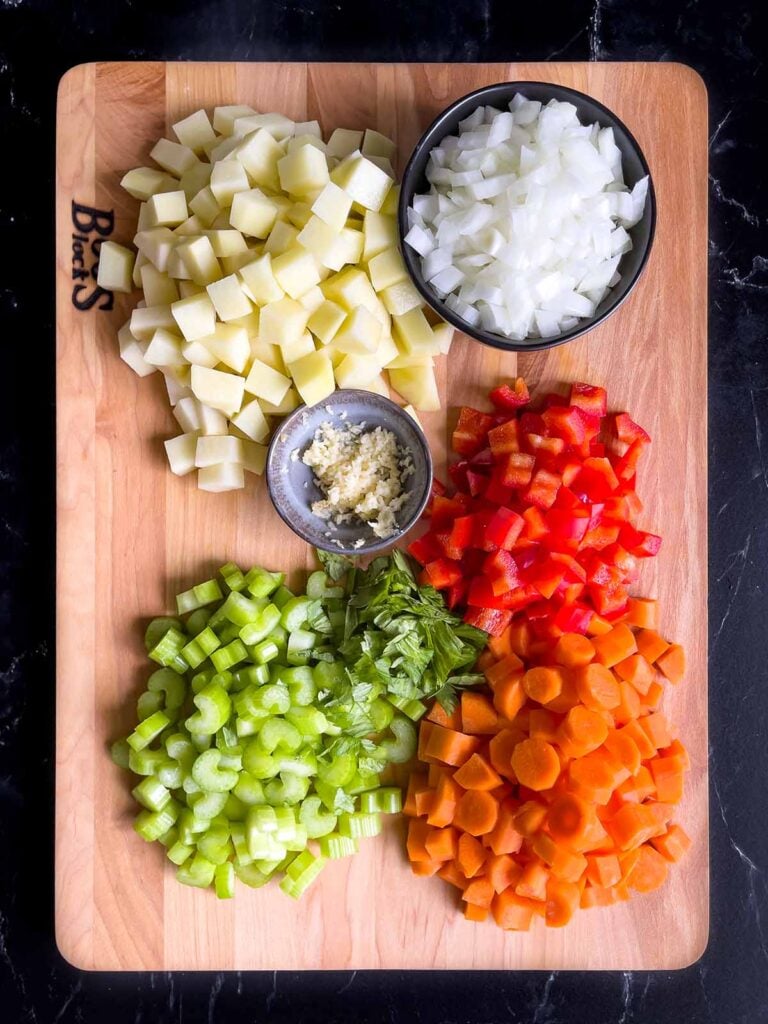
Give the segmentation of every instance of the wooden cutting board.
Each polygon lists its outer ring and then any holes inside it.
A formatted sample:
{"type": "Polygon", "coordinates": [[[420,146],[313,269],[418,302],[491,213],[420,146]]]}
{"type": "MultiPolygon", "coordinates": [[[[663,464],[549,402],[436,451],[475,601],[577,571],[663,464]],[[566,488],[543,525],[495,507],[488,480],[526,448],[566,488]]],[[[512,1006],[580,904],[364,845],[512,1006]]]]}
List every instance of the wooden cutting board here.
{"type": "Polygon", "coordinates": [[[363,64],[107,63],[79,66],[66,73],[59,88],[57,153],[58,613],[56,864],[56,934],[61,953],[78,967],[94,969],[673,969],[689,964],[703,953],[708,935],[707,724],[707,275],[707,96],[701,78],[678,64],[363,64]],[[608,386],[612,408],[628,408],[655,440],[639,479],[647,524],[665,535],[660,556],[644,567],[640,592],[662,600],[663,630],[686,645],[689,662],[688,680],[664,699],[694,762],[679,818],[695,840],[692,852],[661,891],[612,908],[580,913],[566,929],[515,934],[463,921],[453,890],[439,880],[412,877],[404,856],[404,821],[389,821],[384,837],[364,843],[360,855],[331,864],[298,906],[273,886],[253,892],[240,885],[234,902],[178,885],[159,847],[145,845],[132,831],[128,778],[108,761],[107,743],[130,730],[134,700],[149,672],[142,651],[142,623],[173,607],[173,595],[229,559],[301,571],[312,563],[311,551],[278,520],[260,479],[236,494],[210,495],[167,472],[161,440],[177,432],[159,374],[140,381],[118,358],[115,333],[138,296],[107,298],[94,293],[92,242],[106,235],[126,244],[133,237],[137,205],[118,185],[125,170],[148,161],[149,148],[175,121],[200,107],[239,102],[304,120],[318,117],[324,129],[373,127],[398,141],[399,171],[424,128],[452,100],[487,83],[525,79],[557,82],[587,92],[615,111],[638,139],[652,168],[658,200],[658,229],[649,264],[635,291],[619,312],[585,338],[549,352],[515,356],[459,338],[448,357],[437,360],[444,410],[423,417],[441,477],[456,405],[483,402],[490,385],[521,372],[539,393],[578,379],[608,386]],[[73,223],[73,202],[92,209],[79,215],[80,231],[73,223]]]}

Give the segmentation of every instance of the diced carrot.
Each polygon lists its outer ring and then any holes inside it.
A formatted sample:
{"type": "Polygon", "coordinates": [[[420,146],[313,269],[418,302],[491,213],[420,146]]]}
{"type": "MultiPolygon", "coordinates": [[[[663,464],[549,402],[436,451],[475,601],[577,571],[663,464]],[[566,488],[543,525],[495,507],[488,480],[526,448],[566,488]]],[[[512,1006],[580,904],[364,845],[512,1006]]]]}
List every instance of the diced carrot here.
{"type": "Polygon", "coordinates": [[[558,743],[563,744],[563,740],[573,748],[572,756],[582,756],[602,746],[608,734],[608,726],[602,716],[597,712],[582,705],[577,705],[568,712],[558,731],[558,743]]]}
{"type": "Polygon", "coordinates": [[[528,622],[523,618],[518,622],[513,622],[508,630],[509,634],[511,650],[521,658],[527,658],[529,653],[529,648],[531,640],[530,629],[528,622]]]}
{"type": "Polygon", "coordinates": [[[515,678],[522,672],[524,667],[522,662],[517,655],[511,653],[503,659],[495,662],[483,670],[489,685],[494,689],[501,683],[511,678],[515,678]]]}
{"type": "Polygon", "coordinates": [[[608,620],[594,612],[587,628],[587,635],[594,638],[609,633],[614,625],[608,620]]]}
{"type": "Polygon", "coordinates": [[[656,665],[670,682],[677,684],[683,679],[685,672],[685,655],[684,650],[679,644],[672,644],[665,652],[656,659],[656,665]]]}
{"type": "Polygon", "coordinates": [[[489,636],[488,647],[491,651],[497,660],[501,660],[511,653],[514,653],[511,642],[511,627],[507,627],[500,636],[489,636]]]}
{"type": "Polygon", "coordinates": [[[553,877],[548,880],[545,920],[547,927],[561,927],[567,924],[571,919],[580,902],[581,892],[578,885],[569,881],[553,877]]]}
{"type": "Polygon", "coordinates": [[[658,678],[652,681],[646,694],[641,696],[641,703],[644,709],[652,710],[656,710],[661,702],[664,691],[663,685],[658,678]]]}
{"type": "Polygon", "coordinates": [[[615,897],[615,902],[625,902],[631,899],[631,893],[627,885],[623,881],[612,887],[612,891],[615,897]]]}
{"type": "Polygon", "coordinates": [[[508,805],[504,804],[500,806],[497,821],[493,829],[486,837],[489,847],[496,855],[517,853],[520,849],[524,839],[515,827],[514,815],[508,805]]]}
{"type": "Polygon", "coordinates": [[[530,737],[534,739],[541,739],[551,743],[555,743],[557,739],[557,731],[561,720],[560,716],[545,708],[532,708],[530,713],[529,722],[529,729],[530,737]]]}
{"type": "Polygon", "coordinates": [[[433,763],[435,759],[428,755],[427,750],[427,745],[431,737],[433,731],[437,726],[432,722],[422,718],[419,728],[417,752],[417,756],[420,761],[429,763],[433,763]]]}
{"type": "Polygon", "coordinates": [[[561,667],[562,679],[562,688],[558,696],[553,700],[547,703],[546,709],[558,714],[565,714],[569,710],[580,702],[579,696],[575,680],[573,671],[561,667]]]}
{"type": "Polygon", "coordinates": [[[650,841],[654,848],[667,860],[671,862],[677,862],[681,860],[691,845],[691,839],[679,824],[672,824],[663,835],[652,837],[650,841]]]}
{"type": "Polygon", "coordinates": [[[463,791],[450,775],[446,773],[439,780],[427,816],[428,824],[435,827],[444,827],[452,823],[457,803],[463,791]]]}
{"type": "Polygon", "coordinates": [[[641,654],[634,654],[620,662],[614,667],[614,671],[624,680],[631,683],[641,695],[647,694],[650,687],[655,678],[654,670],[648,661],[641,654]]]}
{"type": "Polygon", "coordinates": [[[580,901],[580,909],[589,909],[595,907],[603,907],[612,905],[616,900],[615,892],[612,889],[593,884],[587,886],[581,894],[580,901]]]}
{"type": "Polygon", "coordinates": [[[628,682],[622,681],[619,685],[620,702],[612,711],[615,724],[620,726],[640,717],[641,710],[641,703],[640,696],[636,689],[628,682]]]}
{"type": "Polygon", "coordinates": [[[639,653],[643,655],[651,664],[655,663],[660,656],[670,647],[670,644],[665,640],[653,629],[643,629],[636,636],[636,641],[639,653]]]}
{"type": "Polygon", "coordinates": [[[652,776],[646,765],[641,765],[636,775],[626,780],[618,787],[616,791],[623,801],[641,803],[645,800],[656,795],[656,787],[652,776]]]}
{"type": "Polygon", "coordinates": [[[518,896],[513,889],[509,888],[504,891],[495,895],[492,902],[492,914],[498,926],[506,930],[520,930],[527,931],[530,927],[534,912],[533,901],[524,897],[518,896]]]}
{"type": "Polygon", "coordinates": [[[627,851],[635,849],[659,832],[659,822],[657,816],[651,808],[644,804],[626,803],[608,822],[603,822],[607,830],[620,850],[627,851]]]}
{"type": "Polygon", "coordinates": [[[657,757],[649,761],[649,767],[655,784],[658,801],[669,803],[677,803],[682,799],[684,782],[683,770],[676,758],[657,757]]]}
{"type": "Polygon", "coordinates": [[[411,870],[414,875],[428,877],[435,875],[439,872],[442,862],[433,860],[419,860],[411,862],[411,870]]]}
{"type": "Polygon", "coordinates": [[[580,853],[603,852],[609,852],[613,846],[613,842],[598,817],[599,808],[595,808],[584,834],[583,838],[572,842],[571,846],[580,853]]]}
{"type": "Polygon", "coordinates": [[[543,740],[527,739],[516,745],[512,755],[512,768],[516,777],[520,783],[530,789],[537,791],[549,789],[555,784],[560,773],[560,761],[554,746],[543,740]]]}
{"type": "Polygon", "coordinates": [[[548,806],[533,799],[524,803],[519,807],[514,816],[514,827],[521,835],[528,837],[533,835],[542,828],[547,815],[548,806]]]}
{"type": "Polygon", "coordinates": [[[531,860],[524,868],[520,879],[515,887],[515,892],[520,896],[538,900],[546,900],[546,887],[551,873],[541,860],[531,860]]]}
{"type": "Polygon", "coordinates": [[[440,867],[437,873],[440,878],[463,891],[468,881],[461,871],[457,863],[449,861],[440,867]]]}
{"type": "Polygon", "coordinates": [[[546,704],[554,700],[560,695],[563,685],[564,672],[560,668],[553,666],[540,666],[528,670],[523,676],[522,685],[527,695],[533,700],[541,704],[546,704]]]}
{"type": "Polygon", "coordinates": [[[443,727],[458,730],[462,729],[460,709],[457,707],[449,715],[442,706],[436,700],[427,715],[426,720],[443,727]]]}
{"type": "Polygon", "coordinates": [[[558,878],[576,883],[586,869],[587,861],[583,854],[570,850],[566,846],[560,845],[550,836],[543,832],[539,832],[533,839],[531,845],[533,850],[551,869],[552,874],[558,878]]]}
{"type": "Polygon", "coordinates": [[[466,790],[479,790],[490,791],[495,789],[502,784],[502,779],[487,761],[479,754],[475,753],[454,773],[454,780],[466,790]]]}
{"type": "Polygon", "coordinates": [[[481,922],[486,920],[489,915],[489,910],[487,907],[483,907],[470,903],[465,903],[464,908],[464,915],[466,919],[475,922],[481,922]]]}
{"type": "Polygon", "coordinates": [[[498,730],[498,714],[489,696],[481,692],[469,690],[463,690],[461,696],[461,727],[463,732],[472,735],[495,735],[498,730]]]}
{"type": "Polygon", "coordinates": [[[519,740],[517,735],[509,729],[505,729],[494,735],[489,744],[489,759],[495,770],[507,778],[513,778],[511,761],[513,752],[519,740]]]}
{"type": "Polygon", "coordinates": [[[477,668],[479,672],[484,672],[496,662],[496,659],[493,653],[490,649],[485,649],[480,655],[477,661],[477,668]]]}
{"type": "Polygon", "coordinates": [[[676,757],[684,771],[690,770],[690,758],[686,748],[679,739],[674,739],[670,745],[660,751],[661,755],[665,757],[676,757]]]}
{"type": "Polygon", "coordinates": [[[593,817],[592,807],[584,800],[572,793],[564,793],[556,798],[548,809],[546,822],[548,830],[555,839],[570,844],[577,842],[583,838],[593,817]]]}
{"type": "Polygon", "coordinates": [[[428,766],[427,781],[428,787],[435,790],[440,779],[448,770],[444,767],[436,763],[433,763],[428,766]]]}
{"type": "Polygon", "coordinates": [[[633,868],[626,878],[627,886],[639,892],[644,893],[652,891],[658,888],[665,882],[668,872],[668,862],[659,851],[646,844],[639,848],[639,857],[633,868]]]}
{"type": "Polygon", "coordinates": [[[630,597],[628,601],[625,621],[630,625],[646,629],[655,629],[658,624],[658,603],[655,599],[634,598],[630,597]]]}
{"type": "Polygon", "coordinates": [[[601,664],[609,668],[615,665],[637,651],[635,636],[627,625],[620,623],[613,628],[610,632],[598,637],[594,638],[593,642],[595,649],[595,659],[601,664]]]}
{"type": "Polygon", "coordinates": [[[663,834],[672,818],[675,814],[677,810],[677,805],[655,801],[648,801],[645,805],[655,816],[660,827],[657,835],[663,834]]]}
{"type": "Polygon", "coordinates": [[[617,855],[620,867],[621,875],[621,881],[625,882],[639,860],[640,854],[640,846],[625,852],[621,852],[617,855]]]}
{"type": "Polygon", "coordinates": [[[424,753],[438,761],[455,766],[459,766],[465,762],[479,746],[479,740],[461,732],[432,724],[424,753]]]}
{"type": "Polygon", "coordinates": [[[523,676],[521,672],[514,676],[497,683],[494,690],[493,704],[500,716],[508,720],[513,720],[526,702],[526,695],[522,683],[523,676]]]}
{"type": "Polygon", "coordinates": [[[487,850],[475,837],[467,833],[463,833],[458,840],[458,851],[456,857],[457,862],[464,875],[468,878],[472,878],[480,871],[488,856],[487,850]]]}
{"type": "Polygon", "coordinates": [[[410,861],[427,861],[432,860],[426,848],[425,843],[428,836],[431,830],[429,825],[425,822],[416,818],[412,818],[409,823],[407,842],[407,850],[410,861]]]}
{"type": "Polygon", "coordinates": [[[672,741],[667,720],[663,713],[657,712],[640,719],[640,725],[650,741],[656,750],[669,746],[672,741]]]}
{"type": "Polygon", "coordinates": [[[457,854],[458,846],[458,834],[454,828],[448,827],[444,828],[432,828],[426,837],[424,844],[427,852],[433,860],[443,862],[455,859],[457,854]]]}
{"type": "Polygon", "coordinates": [[[600,805],[607,804],[613,792],[630,774],[627,768],[604,748],[570,762],[568,771],[573,791],[579,795],[600,805]]]}
{"type": "Polygon", "coordinates": [[[500,855],[491,855],[485,863],[485,874],[493,886],[496,893],[500,893],[509,887],[514,887],[520,879],[523,869],[510,855],[504,854],[500,855]]]}
{"type": "Polygon", "coordinates": [[[425,816],[429,814],[432,807],[435,795],[435,791],[430,788],[424,788],[416,792],[414,798],[415,807],[417,816],[425,816]]]}
{"type": "Polygon", "coordinates": [[[494,830],[498,818],[499,806],[495,798],[485,791],[467,791],[462,796],[457,804],[454,816],[454,823],[456,827],[474,836],[484,835],[494,830]]]}
{"type": "Polygon", "coordinates": [[[428,789],[427,777],[421,773],[414,772],[409,777],[405,802],[403,808],[403,813],[412,817],[416,817],[418,813],[416,806],[416,794],[428,789]]]}
{"type": "Polygon", "coordinates": [[[574,674],[577,692],[582,703],[593,710],[608,709],[615,709],[620,703],[620,693],[619,684],[610,670],[597,663],[593,663],[588,665],[580,667],[574,674]]]}
{"type": "Polygon", "coordinates": [[[489,909],[495,894],[491,883],[486,877],[474,878],[469,882],[464,890],[462,898],[467,902],[489,909]]]}
{"type": "Polygon", "coordinates": [[[623,736],[629,736],[636,744],[640,752],[641,760],[646,760],[655,755],[656,749],[648,737],[640,722],[632,720],[617,731],[623,736]]]}
{"type": "Polygon", "coordinates": [[[621,876],[621,868],[618,857],[614,854],[608,853],[590,854],[586,855],[587,863],[586,874],[587,878],[593,885],[608,888],[620,880],[621,876]]]}
{"type": "Polygon", "coordinates": [[[567,667],[577,667],[587,665],[595,658],[595,648],[588,638],[580,634],[574,633],[567,633],[559,638],[555,646],[554,657],[558,664],[567,667]]]}
{"type": "Polygon", "coordinates": [[[603,744],[615,758],[627,768],[632,776],[636,775],[641,766],[641,753],[633,738],[622,730],[610,729],[603,744]]]}

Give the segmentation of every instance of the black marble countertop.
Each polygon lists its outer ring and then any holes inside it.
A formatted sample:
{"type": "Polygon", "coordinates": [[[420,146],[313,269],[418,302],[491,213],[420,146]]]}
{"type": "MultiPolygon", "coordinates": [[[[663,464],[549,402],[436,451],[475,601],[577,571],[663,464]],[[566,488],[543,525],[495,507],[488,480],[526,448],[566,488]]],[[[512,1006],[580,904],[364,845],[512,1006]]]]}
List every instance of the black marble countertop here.
{"type": "Polygon", "coordinates": [[[75,0],[0,0],[0,116],[4,153],[0,161],[0,227],[4,264],[0,284],[0,535],[0,1020],[8,1024],[328,1021],[559,1024],[761,1024],[768,1021],[768,827],[767,823],[768,637],[765,597],[768,556],[768,142],[768,23],[764,1],[652,0],[552,0],[534,5],[510,0],[219,0],[75,0]],[[709,385],[711,878],[711,939],[699,963],[678,973],[419,973],[83,974],[63,962],[53,940],[54,532],[54,396],[53,205],[55,97],[58,79],[68,67],[87,60],[128,58],[502,61],[511,60],[651,60],[687,62],[703,75],[710,97],[710,326],[709,385]]]}

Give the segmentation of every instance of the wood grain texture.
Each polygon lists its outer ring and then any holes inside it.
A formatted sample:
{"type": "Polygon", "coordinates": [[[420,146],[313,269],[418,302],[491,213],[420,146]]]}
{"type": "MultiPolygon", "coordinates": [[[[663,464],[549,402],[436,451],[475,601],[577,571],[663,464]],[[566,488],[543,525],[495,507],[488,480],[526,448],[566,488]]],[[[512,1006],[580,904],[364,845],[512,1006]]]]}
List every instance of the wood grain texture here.
{"type": "Polygon", "coordinates": [[[349,65],[122,63],[79,66],[63,77],[59,93],[57,154],[58,604],[56,869],[56,934],[63,956],[81,968],[114,970],[380,968],[499,969],[674,969],[698,959],[708,937],[706,508],[707,106],[705,86],[692,70],[676,64],[349,65]],[[644,568],[641,590],[662,600],[663,630],[686,644],[690,667],[687,681],[664,699],[691,750],[693,765],[680,818],[694,839],[694,850],[661,891],[609,909],[581,913],[567,929],[513,934],[462,920],[451,889],[439,880],[413,878],[403,855],[403,821],[393,821],[353,859],[332,863],[298,906],[273,886],[254,892],[241,887],[230,904],[178,885],[159,848],[145,846],[130,829],[132,805],[126,778],[107,760],[107,742],[128,730],[146,671],[140,624],[171,606],[174,594],[228,559],[301,571],[311,563],[310,551],[274,514],[261,480],[239,493],[213,496],[168,473],[160,440],[177,432],[159,375],[140,381],[118,358],[115,334],[136,296],[116,298],[114,311],[77,311],[73,305],[71,200],[115,211],[115,240],[131,241],[137,204],[117,187],[122,172],[147,160],[150,147],[172,122],[199,107],[240,101],[332,127],[375,127],[397,140],[400,170],[423,129],[450,101],[484,84],[513,79],[554,81],[588,92],[614,110],[638,139],[652,168],[658,200],[658,229],[650,262],[633,295],[613,317],[584,338],[556,350],[517,357],[459,339],[438,370],[445,410],[423,417],[441,475],[456,405],[479,402],[498,377],[523,373],[536,390],[549,390],[579,378],[607,385],[613,408],[628,408],[655,438],[640,479],[646,521],[665,535],[661,555],[644,568]]]}

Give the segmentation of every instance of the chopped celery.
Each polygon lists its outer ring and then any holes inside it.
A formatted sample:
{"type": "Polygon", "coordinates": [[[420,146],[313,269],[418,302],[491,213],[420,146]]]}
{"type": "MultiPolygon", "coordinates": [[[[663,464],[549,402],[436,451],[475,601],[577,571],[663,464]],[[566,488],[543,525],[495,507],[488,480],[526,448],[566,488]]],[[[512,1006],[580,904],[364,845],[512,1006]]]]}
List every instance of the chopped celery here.
{"type": "Polygon", "coordinates": [[[401,715],[397,715],[390,724],[390,729],[394,735],[394,739],[386,739],[379,744],[378,751],[389,761],[395,763],[403,763],[408,761],[415,755],[417,742],[416,729],[410,720],[401,715]]]}
{"type": "Polygon", "coordinates": [[[184,702],[186,688],[184,679],[172,670],[161,668],[153,673],[147,681],[147,691],[162,694],[165,708],[169,710],[180,708],[184,702]]]}
{"type": "Polygon", "coordinates": [[[157,738],[172,723],[165,712],[157,711],[139,723],[134,731],[127,738],[127,742],[134,751],[141,751],[157,738]]]}
{"type": "Polygon", "coordinates": [[[287,687],[290,695],[292,706],[309,706],[315,702],[317,695],[317,686],[314,679],[313,670],[308,666],[296,666],[280,669],[279,678],[287,687]]]}
{"type": "MultiPolygon", "coordinates": [[[[296,702],[294,697],[294,703],[300,705],[292,707],[285,715],[287,721],[293,725],[304,739],[311,737],[319,736],[326,731],[328,721],[324,713],[318,707],[301,706],[302,702],[296,702]]],[[[292,685],[289,683],[289,692],[292,685]]]]}
{"type": "Polygon", "coordinates": [[[280,888],[288,895],[295,899],[299,898],[320,873],[326,862],[324,857],[315,857],[308,849],[301,853],[288,865],[284,879],[280,883],[280,888]]]}
{"type": "Polygon", "coordinates": [[[218,583],[213,579],[194,586],[191,590],[178,594],[176,598],[177,610],[179,614],[184,614],[205,606],[221,599],[223,595],[218,583]]]}
{"type": "Polygon", "coordinates": [[[410,699],[389,694],[387,700],[396,708],[413,721],[417,721],[427,712],[427,706],[421,701],[417,699],[410,699]]]}
{"type": "Polygon", "coordinates": [[[309,839],[319,838],[333,831],[336,826],[337,820],[336,815],[328,812],[323,812],[320,798],[316,795],[309,795],[302,801],[299,811],[299,821],[305,828],[309,839]]]}
{"type": "Polygon", "coordinates": [[[352,812],[354,813],[343,813],[339,816],[338,829],[341,835],[355,839],[374,836],[380,833],[382,826],[381,819],[378,813],[352,812]]]}
{"type": "Polygon", "coordinates": [[[312,599],[320,599],[324,597],[328,583],[328,578],[323,570],[317,570],[309,575],[306,585],[306,596],[312,599]]]}
{"type": "Polygon", "coordinates": [[[196,673],[192,678],[190,683],[190,687],[192,694],[198,693],[213,680],[216,674],[212,669],[207,669],[196,673]]]}
{"type": "Polygon", "coordinates": [[[205,608],[200,608],[190,613],[186,620],[185,628],[188,635],[192,636],[196,635],[208,626],[210,618],[210,612],[205,608]]]}
{"type": "Polygon", "coordinates": [[[218,672],[222,672],[238,664],[247,658],[247,652],[243,643],[238,637],[226,646],[215,651],[211,656],[211,661],[218,672]]]}
{"type": "Polygon", "coordinates": [[[244,866],[251,863],[253,859],[248,850],[246,839],[245,824],[240,822],[235,822],[230,825],[230,836],[233,846],[236,865],[244,866]]]}
{"type": "Polygon", "coordinates": [[[155,775],[163,767],[171,763],[165,751],[161,750],[146,749],[136,750],[129,747],[128,766],[129,770],[138,775],[145,776],[155,775]]]}
{"type": "Polygon", "coordinates": [[[257,737],[249,742],[244,751],[243,758],[243,767],[252,777],[258,780],[272,779],[277,773],[278,767],[276,759],[270,754],[264,752],[259,743],[257,737]]]}
{"type": "Polygon", "coordinates": [[[282,610],[289,601],[293,599],[295,595],[285,586],[280,586],[271,596],[271,601],[278,609],[282,610]]]}
{"type": "Polygon", "coordinates": [[[260,609],[257,603],[238,592],[231,592],[221,606],[220,612],[229,622],[239,627],[243,627],[256,621],[260,614],[260,609]]]}
{"type": "Polygon", "coordinates": [[[259,688],[254,695],[254,699],[256,707],[273,714],[283,714],[290,708],[291,704],[290,696],[286,686],[282,684],[270,683],[259,688]]]}
{"type": "Polygon", "coordinates": [[[247,805],[236,796],[233,789],[228,795],[226,803],[222,812],[222,816],[226,818],[231,824],[238,822],[244,822],[247,811],[247,805]]]}
{"type": "Polygon", "coordinates": [[[270,878],[269,874],[265,874],[253,863],[244,864],[238,863],[234,863],[234,872],[238,879],[246,885],[252,888],[259,888],[265,885],[269,882],[270,878]]]}
{"type": "Polygon", "coordinates": [[[345,791],[350,795],[357,795],[379,787],[380,779],[380,774],[373,772],[362,772],[358,771],[350,782],[345,787],[345,791]]]}
{"type": "Polygon", "coordinates": [[[233,673],[234,679],[234,685],[238,690],[242,690],[246,687],[252,685],[259,686],[268,682],[270,678],[270,673],[267,665],[260,664],[258,665],[248,665],[238,669],[233,673]]]}
{"type": "Polygon", "coordinates": [[[214,880],[216,866],[200,853],[196,853],[190,861],[186,861],[178,868],[176,876],[179,882],[186,885],[201,888],[208,888],[214,880]]]}
{"type": "Polygon", "coordinates": [[[239,774],[237,783],[231,792],[238,799],[245,805],[250,806],[264,804],[265,802],[263,787],[260,781],[252,776],[249,772],[242,770],[239,774]]]}
{"type": "Polygon", "coordinates": [[[181,808],[180,804],[174,800],[169,800],[162,810],[156,811],[144,810],[139,813],[134,822],[134,830],[147,842],[157,841],[174,825],[178,818],[181,808]]]}
{"type": "Polygon", "coordinates": [[[193,701],[198,711],[187,719],[185,724],[187,729],[194,734],[211,735],[218,731],[228,720],[231,712],[231,701],[227,692],[220,684],[212,681],[193,697],[193,701]]]}
{"type": "Polygon", "coordinates": [[[290,633],[300,628],[306,623],[308,611],[310,603],[310,599],[305,596],[297,596],[288,601],[282,609],[281,616],[281,623],[286,630],[290,633]]]}
{"type": "Polygon", "coordinates": [[[245,575],[245,583],[246,587],[253,597],[266,597],[272,594],[283,582],[286,574],[278,572],[272,573],[260,568],[253,568],[245,575]]]}
{"type": "Polygon", "coordinates": [[[307,794],[310,784],[308,778],[289,771],[281,771],[279,777],[272,779],[265,784],[264,789],[265,797],[268,803],[274,806],[285,804],[291,805],[299,803],[307,794]]]}
{"type": "Polygon", "coordinates": [[[184,628],[180,620],[176,618],[166,617],[159,617],[152,620],[147,627],[145,633],[145,645],[147,652],[153,650],[163,637],[169,630],[173,629],[179,632],[183,632],[184,628]]]}
{"type": "Polygon", "coordinates": [[[180,653],[191,669],[196,669],[215,651],[220,647],[221,641],[210,627],[206,627],[183,647],[180,653]]]}
{"type": "Polygon", "coordinates": [[[182,787],[185,774],[185,770],[180,764],[171,762],[160,766],[157,771],[157,778],[159,782],[169,790],[176,790],[182,787]]]}
{"type": "Polygon", "coordinates": [[[167,857],[173,863],[178,866],[182,864],[194,853],[195,847],[184,843],[178,840],[167,850],[167,857]]]}
{"type": "Polygon", "coordinates": [[[141,722],[163,708],[164,704],[162,693],[154,693],[147,690],[142,693],[137,700],[137,718],[141,722]]]}
{"type": "Polygon", "coordinates": [[[358,851],[358,844],[356,839],[349,836],[336,833],[331,833],[321,837],[319,841],[319,847],[323,856],[329,859],[339,859],[353,854],[358,851]]]}
{"type": "Polygon", "coordinates": [[[304,665],[309,661],[312,650],[317,644],[317,634],[308,630],[296,629],[289,632],[287,652],[287,660],[290,665],[304,665]]]}
{"type": "Polygon", "coordinates": [[[216,866],[214,876],[214,880],[216,896],[220,899],[230,899],[234,897],[235,893],[235,876],[234,865],[230,862],[226,862],[216,866]]]}
{"type": "Polygon", "coordinates": [[[168,789],[152,775],[143,779],[132,791],[134,798],[145,808],[153,812],[159,812],[171,801],[171,795],[168,789]]]}
{"type": "Polygon", "coordinates": [[[273,640],[268,638],[253,646],[250,652],[253,657],[259,666],[264,666],[278,657],[280,652],[278,646],[273,640]]]}
{"type": "Polygon", "coordinates": [[[280,610],[273,604],[267,604],[251,621],[242,625],[239,631],[239,638],[248,646],[253,646],[268,638],[274,629],[280,624],[281,618],[280,610]]]}
{"type": "Polygon", "coordinates": [[[192,810],[194,817],[199,820],[209,821],[221,813],[225,806],[227,799],[227,792],[208,791],[197,794],[190,795],[188,803],[192,810]]]}
{"type": "Polygon", "coordinates": [[[126,739],[120,739],[112,744],[110,750],[111,759],[118,767],[129,770],[129,761],[131,750],[126,739]]]}
{"type": "Polygon", "coordinates": [[[353,753],[339,754],[328,763],[320,762],[318,766],[318,777],[326,784],[336,787],[343,787],[351,781],[357,770],[357,759],[353,753]]]}
{"type": "Polygon", "coordinates": [[[370,814],[381,813],[390,814],[399,813],[402,809],[402,791],[397,787],[381,787],[361,794],[360,801],[361,812],[370,814]]]}
{"type": "Polygon", "coordinates": [[[395,714],[395,710],[389,702],[378,697],[372,703],[369,710],[374,732],[383,732],[391,723],[395,714]]]}
{"type": "Polygon", "coordinates": [[[229,591],[241,591],[245,586],[245,578],[239,567],[234,562],[228,562],[219,569],[219,573],[222,577],[224,584],[229,591]]]}
{"type": "Polygon", "coordinates": [[[171,668],[180,674],[184,674],[187,669],[187,664],[179,654],[186,643],[186,634],[172,626],[163,635],[156,644],[148,653],[150,658],[165,667],[171,668]]]}
{"type": "Polygon", "coordinates": [[[236,771],[220,768],[221,752],[215,749],[211,749],[199,754],[192,767],[192,776],[197,785],[206,793],[224,793],[230,791],[236,785],[238,776],[236,771]]]}
{"type": "Polygon", "coordinates": [[[302,744],[302,735],[296,727],[288,721],[282,718],[270,717],[264,721],[258,735],[259,746],[268,754],[273,753],[277,748],[292,753],[298,750],[302,744]]]}

